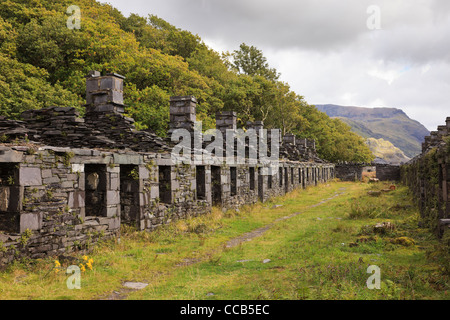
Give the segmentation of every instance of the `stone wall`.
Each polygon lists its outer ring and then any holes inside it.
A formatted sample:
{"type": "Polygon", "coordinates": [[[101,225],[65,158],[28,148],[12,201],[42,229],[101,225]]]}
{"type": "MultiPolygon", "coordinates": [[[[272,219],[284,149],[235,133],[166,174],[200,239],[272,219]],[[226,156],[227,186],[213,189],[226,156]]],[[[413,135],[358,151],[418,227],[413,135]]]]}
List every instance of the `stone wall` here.
{"type": "Polygon", "coordinates": [[[401,178],[403,183],[408,185],[417,200],[421,216],[421,223],[435,231],[440,237],[450,224],[449,217],[450,219],[450,117],[448,117],[445,126],[439,126],[437,131],[432,132],[430,136],[425,137],[425,141],[422,146],[422,154],[416,157],[401,167],[401,178]]]}
{"type": "MultiPolygon", "coordinates": [[[[83,163],[96,162],[106,164],[110,161],[110,156],[106,156],[95,150],[83,150],[47,147],[41,147],[36,150],[26,147],[15,146],[7,148],[3,146],[0,150],[0,164],[2,174],[10,174],[5,182],[3,176],[1,190],[9,190],[0,198],[0,203],[9,203],[6,210],[0,208],[0,216],[8,216],[9,224],[4,220],[0,220],[0,260],[1,264],[7,263],[18,257],[26,256],[32,258],[37,258],[71,252],[78,249],[87,249],[99,240],[119,235],[120,217],[109,211],[97,216],[85,211],[85,177],[83,163]]],[[[118,205],[108,197],[106,205],[112,208],[118,205]]]]}
{"type": "MultiPolygon", "coordinates": [[[[250,159],[228,164],[227,159],[219,157],[212,162],[197,159],[194,154],[188,155],[188,162],[174,162],[171,153],[171,141],[162,139],[150,133],[135,130],[132,119],[123,116],[122,77],[114,74],[102,77],[94,71],[87,79],[87,101],[85,118],[81,118],[75,109],[54,107],[38,110],[27,111],[23,115],[24,121],[12,121],[0,118],[0,128],[5,135],[0,148],[0,265],[21,257],[40,258],[70,253],[76,250],[88,250],[100,240],[120,236],[120,225],[125,224],[141,230],[152,230],[177,220],[208,213],[213,205],[228,209],[237,209],[243,205],[264,201],[299,188],[304,188],[322,183],[334,178],[334,165],[323,161],[305,161],[301,153],[296,157],[278,159],[280,166],[269,175],[273,162],[257,163],[250,159]]],[[[196,100],[192,97],[171,97],[171,131],[182,128],[192,131],[195,118],[196,100]]],[[[235,129],[235,113],[229,112],[218,117],[217,129],[222,130],[235,129]]],[[[311,154],[315,147],[313,142],[305,143],[304,148],[311,154]]],[[[284,142],[292,147],[301,146],[291,139],[284,142]]],[[[262,130],[262,122],[254,122],[255,126],[262,130]]]]}
{"type": "Polygon", "coordinates": [[[343,181],[360,181],[362,178],[362,173],[365,166],[366,165],[356,164],[336,164],[336,178],[337,178],[343,181]]]}
{"type": "Polygon", "coordinates": [[[400,166],[396,165],[382,164],[376,164],[376,177],[381,181],[400,181],[400,166]]]}
{"type": "MultiPolygon", "coordinates": [[[[124,223],[142,230],[151,230],[176,220],[209,212],[213,203],[213,191],[212,166],[208,164],[200,166],[179,164],[172,164],[168,154],[124,152],[52,147],[44,146],[33,149],[21,146],[4,146],[0,151],[0,176],[2,183],[0,190],[0,201],[3,205],[0,211],[0,239],[1,243],[0,262],[6,263],[19,256],[41,258],[49,255],[66,254],[78,249],[87,249],[99,240],[119,235],[120,224],[124,223]],[[169,181],[169,186],[164,186],[164,190],[172,195],[164,200],[161,194],[161,184],[169,181]],[[169,180],[162,180],[162,168],[169,168],[169,180]],[[197,179],[198,167],[203,167],[202,182],[197,179]],[[199,184],[204,192],[200,197],[197,191],[199,184]]],[[[229,166],[224,164],[216,167],[220,174],[219,192],[220,202],[215,204],[227,209],[237,209],[242,205],[255,203],[259,200],[266,201],[272,197],[282,195],[296,188],[303,188],[327,181],[333,177],[331,164],[302,163],[289,161],[280,163],[280,172],[272,176],[261,175],[259,168],[246,165],[229,166]]]]}
{"type": "Polygon", "coordinates": [[[337,178],[343,181],[362,181],[364,174],[375,174],[376,178],[382,181],[400,181],[400,166],[385,164],[361,163],[340,163],[336,165],[336,178],[337,178]]]}

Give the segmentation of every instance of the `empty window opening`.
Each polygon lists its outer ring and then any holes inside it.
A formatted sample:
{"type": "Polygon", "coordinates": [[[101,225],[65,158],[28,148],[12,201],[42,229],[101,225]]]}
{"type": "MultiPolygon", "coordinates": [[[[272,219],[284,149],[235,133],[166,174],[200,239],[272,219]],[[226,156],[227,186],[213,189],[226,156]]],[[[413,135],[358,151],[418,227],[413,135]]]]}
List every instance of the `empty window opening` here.
{"type": "Polygon", "coordinates": [[[159,190],[160,200],[162,203],[171,204],[172,202],[171,170],[171,166],[159,166],[159,190]]]}
{"type": "Polygon", "coordinates": [[[230,168],[230,172],[231,186],[230,184],[231,192],[231,196],[235,196],[237,193],[237,169],[236,167],[232,167],[230,168]]]}
{"type": "Polygon", "coordinates": [[[302,178],[301,174],[302,174],[301,168],[298,168],[298,176],[299,180],[298,181],[300,185],[302,182],[302,178]]]}
{"type": "Polygon", "coordinates": [[[127,224],[137,226],[137,223],[140,219],[140,207],[139,200],[140,202],[139,189],[139,167],[135,165],[120,165],[120,194],[121,216],[121,221],[127,224]]]}
{"type": "Polygon", "coordinates": [[[22,201],[22,196],[21,189],[19,185],[18,163],[0,163],[0,230],[10,233],[18,233],[20,228],[19,226],[20,222],[20,213],[22,201]]]}
{"type": "Polygon", "coordinates": [[[264,191],[263,187],[264,177],[262,174],[262,168],[258,168],[258,196],[260,200],[260,201],[264,201],[264,191]]]}
{"type": "Polygon", "coordinates": [[[285,186],[285,192],[288,192],[289,183],[288,168],[284,168],[284,172],[285,186]]]}
{"type": "Polygon", "coordinates": [[[106,175],[106,165],[100,164],[85,164],[85,204],[86,216],[106,216],[107,212],[106,199],[107,182],[106,175]]]}
{"type": "Polygon", "coordinates": [[[303,169],[301,169],[302,179],[302,187],[305,188],[306,188],[306,183],[305,170],[303,169]]]}
{"type": "Polygon", "coordinates": [[[283,169],[281,166],[279,169],[279,185],[280,187],[283,186],[283,169]]]}
{"type": "Polygon", "coordinates": [[[249,170],[250,180],[249,178],[250,186],[250,190],[255,190],[255,169],[254,167],[250,167],[249,170]]]}
{"type": "Polygon", "coordinates": [[[213,205],[220,205],[221,203],[222,193],[221,172],[221,168],[218,166],[211,166],[211,182],[212,186],[211,190],[212,194],[212,199],[213,205]]]}
{"type": "Polygon", "coordinates": [[[206,179],[205,166],[197,166],[196,169],[196,189],[197,199],[200,200],[206,200],[206,179]]]}

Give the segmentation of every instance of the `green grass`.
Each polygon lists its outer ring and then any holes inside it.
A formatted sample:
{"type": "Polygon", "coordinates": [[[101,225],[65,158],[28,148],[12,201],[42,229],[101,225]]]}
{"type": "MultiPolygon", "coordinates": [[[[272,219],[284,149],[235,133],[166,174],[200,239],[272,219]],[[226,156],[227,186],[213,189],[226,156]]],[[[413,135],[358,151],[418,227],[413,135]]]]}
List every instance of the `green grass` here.
{"type": "Polygon", "coordinates": [[[54,261],[50,259],[32,262],[16,263],[0,274],[0,299],[87,299],[106,298],[114,291],[121,291],[123,281],[142,281],[149,284],[144,290],[122,293],[127,299],[240,299],[448,299],[449,281],[445,249],[428,230],[417,228],[418,214],[406,187],[397,186],[397,190],[373,198],[367,192],[387,187],[379,184],[333,182],[325,185],[296,191],[267,203],[244,207],[238,212],[231,211],[224,213],[216,208],[208,215],[174,223],[151,233],[134,231],[125,227],[120,241],[111,241],[97,248],[88,256],[94,259],[93,270],[82,273],[82,290],[68,290],[65,285],[66,275],[52,272],[54,261]],[[226,248],[227,241],[267,225],[272,225],[264,234],[231,248],[226,248]],[[381,290],[369,290],[365,284],[369,276],[366,272],[369,265],[378,265],[381,270],[381,290]],[[380,222],[390,222],[393,228],[382,233],[373,227],[380,222]],[[346,192],[315,207],[310,207],[340,192],[346,192]],[[275,220],[300,212],[289,219],[275,220]],[[272,209],[274,204],[283,204],[280,208],[272,209]]]}

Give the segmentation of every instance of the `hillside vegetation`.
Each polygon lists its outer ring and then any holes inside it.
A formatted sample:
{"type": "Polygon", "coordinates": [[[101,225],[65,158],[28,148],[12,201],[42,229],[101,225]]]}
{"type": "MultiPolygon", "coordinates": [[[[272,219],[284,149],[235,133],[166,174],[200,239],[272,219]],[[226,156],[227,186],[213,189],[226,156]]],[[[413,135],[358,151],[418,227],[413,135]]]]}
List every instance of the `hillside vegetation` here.
{"type": "Polygon", "coordinates": [[[381,138],[379,139],[372,138],[368,138],[367,143],[369,147],[375,156],[376,158],[375,162],[379,161],[381,162],[383,161],[387,163],[394,164],[399,164],[408,162],[410,160],[399,148],[395,147],[392,143],[381,138]]]}
{"type": "Polygon", "coordinates": [[[255,47],[243,44],[233,52],[219,53],[206,46],[199,36],[178,28],[154,15],[143,17],[135,14],[125,17],[116,9],[109,5],[90,0],[80,0],[75,3],[81,10],[81,29],[70,29],[65,25],[70,15],[65,12],[74,1],[26,0],[5,0],[0,3],[0,115],[18,119],[22,111],[55,105],[76,108],[82,113],[85,99],[85,75],[91,70],[97,70],[103,73],[116,72],[126,77],[124,92],[127,113],[136,120],[138,129],[150,129],[162,137],[167,134],[169,115],[169,96],[193,95],[198,99],[197,119],[203,122],[203,129],[215,128],[215,113],[224,110],[237,111],[239,127],[245,127],[247,121],[262,120],[266,128],[281,128],[283,133],[292,132],[299,137],[317,139],[319,156],[330,161],[370,161],[373,156],[361,137],[351,132],[350,127],[338,120],[333,120],[306,102],[302,96],[292,91],[287,83],[280,81],[278,72],[269,66],[262,52],[255,47]]]}
{"type": "Polygon", "coordinates": [[[319,110],[325,112],[328,116],[339,119],[350,125],[353,131],[361,136],[366,138],[383,139],[390,142],[402,151],[409,159],[421,153],[421,145],[425,137],[431,133],[424,126],[417,121],[410,119],[402,110],[394,108],[375,108],[347,107],[328,104],[326,105],[315,105],[319,110]]]}

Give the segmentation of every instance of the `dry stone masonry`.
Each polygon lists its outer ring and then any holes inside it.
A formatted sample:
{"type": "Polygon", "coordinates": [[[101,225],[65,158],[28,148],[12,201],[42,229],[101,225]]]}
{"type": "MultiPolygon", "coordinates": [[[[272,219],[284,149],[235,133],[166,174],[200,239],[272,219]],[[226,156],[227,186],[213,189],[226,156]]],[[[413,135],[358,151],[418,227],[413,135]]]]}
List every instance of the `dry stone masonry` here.
{"type": "MultiPolygon", "coordinates": [[[[23,112],[22,122],[0,118],[0,264],[6,264],[21,257],[40,258],[70,253],[77,250],[88,250],[100,240],[119,237],[121,224],[130,225],[140,230],[151,230],[177,220],[210,212],[212,206],[219,206],[225,209],[236,209],[243,205],[267,200],[295,189],[323,183],[335,177],[334,165],[317,158],[314,141],[297,140],[291,135],[284,136],[280,152],[279,170],[272,175],[267,175],[264,165],[251,163],[247,158],[241,163],[232,165],[224,161],[173,164],[171,153],[174,143],[148,132],[135,130],[134,120],[124,115],[123,92],[123,77],[116,74],[101,75],[94,70],[86,79],[86,114],[82,118],[75,109],[55,107],[23,112]]],[[[193,96],[170,98],[170,132],[182,128],[192,132],[196,118],[196,101],[193,96]]],[[[228,111],[217,115],[217,129],[225,133],[227,129],[236,129],[236,113],[228,111]]],[[[263,129],[263,122],[250,123],[248,128],[263,129]]]]}
{"type": "Polygon", "coordinates": [[[446,120],[446,125],[438,126],[437,131],[431,132],[430,136],[425,137],[425,141],[422,145],[422,153],[418,156],[412,159],[406,164],[402,166],[401,175],[402,181],[409,186],[418,202],[421,214],[423,224],[432,229],[440,236],[449,229],[450,223],[450,116],[446,120]]]}
{"type": "Polygon", "coordinates": [[[375,163],[350,163],[340,163],[336,164],[335,168],[336,172],[336,177],[342,181],[362,181],[364,174],[375,174],[377,179],[381,181],[400,181],[400,166],[398,165],[385,164],[375,163]]]}

